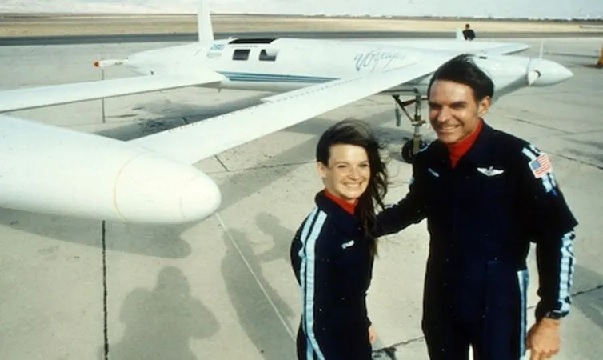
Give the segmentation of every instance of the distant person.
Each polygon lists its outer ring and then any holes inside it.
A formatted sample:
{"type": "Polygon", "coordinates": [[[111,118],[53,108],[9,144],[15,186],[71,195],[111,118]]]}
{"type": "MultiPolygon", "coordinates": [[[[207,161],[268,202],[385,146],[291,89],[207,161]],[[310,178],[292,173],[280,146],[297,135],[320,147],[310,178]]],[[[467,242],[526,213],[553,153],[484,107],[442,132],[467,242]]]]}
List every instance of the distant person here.
{"type": "Polygon", "coordinates": [[[476,36],[476,35],[473,29],[470,28],[470,24],[466,23],[465,26],[465,28],[462,33],[463,33],[464,39],[468,41],[473,41],[476,36]]]}
{"type": "Polygon", "coordinates": [[[322,359],[327,360],[372,360],[372,344],[376,339],[376,333],[368,317],[365,298],[372,277],[373,259],[376,252],[376,220],[375,205],[383,206],[383,197],[387,189],[388,179],[384,162],[380,158],[381,146],[367,124],[354,120],[344,120],[327,129],[319,139],[316,152],[318,172],[324,184],[324,190],[319,191],[315,197],[316,205],[297,230],[291,246],[290,256],[295,275],[301,288],[302,300],[302,314],[297,340],[297,355],[300,360],[322,359]]]}
{"type": "Polygon", "coordinates": [[[549,157],[527,141],[492,128],[484,120],[494,94],[494,82],[466,55],[460,55],[443,64],[434,73],[428,86],[429,120],[438,138],[416,155],[408,194],[396,204],[387,208],[377,216],[383,233],[395,233],[426,218],[429,235],[429,253],[427,261],[424,288],[422,328],[431,360],[451,360],[468,359],[469,346],[473,347],[474,359],[500,360],[523,359],[527,348],[531,351],[530,360],[549,359],[560,350],[560,320],[569,313],[574,264],[573,245],[577,222],[569,208],[555,178],[549,157]],[[528,276],[526,261],[531,242],[535,244],[540,298],[535,310],[535,323],[528,332],[527,302],[528,276]]]}

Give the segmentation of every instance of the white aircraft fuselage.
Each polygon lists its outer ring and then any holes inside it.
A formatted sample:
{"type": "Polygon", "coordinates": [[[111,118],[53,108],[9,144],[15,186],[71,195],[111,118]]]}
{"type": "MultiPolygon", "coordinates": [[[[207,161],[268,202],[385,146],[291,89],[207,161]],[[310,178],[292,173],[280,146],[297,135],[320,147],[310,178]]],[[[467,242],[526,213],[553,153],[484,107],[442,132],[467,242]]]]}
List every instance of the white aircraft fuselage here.
{"type": "MultiPolygon", "coordinates": [[[[345,78],[350,78],[369,73],[398,67],[417,62],[428,61],[443,62],[458,54],[474,52],[477,43],[446,40],[401,40],[388,42],[349,41],[285,38],[277,39],[268,38],[264,39],[234,39],[218,40],[208,45],[196,43],[142,52],[129,57],[124,63],[138,73],[144,75],[167,72],[181,66],[195,66],[211,70],[225,76],[226,80],[202,86],[224,89],[254,90],[278,92],[285,92],[320,83],[345,78]]],[[[571,72],[561,65],[544,59],[504,55],[478,55],[474,56],[476,63],[490,75],[495,85],[495,96],[499,96],[527,86],[544,86],[559,83],[572,76],[571,72]]],[[[402,84],[381,93],[394,94],[412,92],[415,88],[426,95],[430,74],[402,84]]],[[[492,47],[501,45],[492,41],[492,47]]]]}

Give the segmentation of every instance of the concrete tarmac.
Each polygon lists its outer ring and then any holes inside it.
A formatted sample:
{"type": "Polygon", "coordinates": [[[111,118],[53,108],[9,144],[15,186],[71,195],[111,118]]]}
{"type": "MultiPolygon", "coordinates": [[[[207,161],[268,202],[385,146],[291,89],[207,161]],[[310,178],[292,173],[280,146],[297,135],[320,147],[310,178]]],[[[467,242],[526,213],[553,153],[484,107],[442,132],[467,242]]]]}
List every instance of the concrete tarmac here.
{"type": "MultiPolygon", "coordinates": [[[[295,16],[285,15],[234,15],[212,14],[212,24],[216,38],[245,37],[295,37],[342,38],[359,37],[406,38],[427,37],[448,38],[455,37],[457,30],[469,22],[476,31],[478,38],[499,38],[508,36],[526,38],[533,37],[603,37],[603,24],[599,21],[526,21],[495,19],[465,19],[455,18],[445,19],[396,17],[392,18],[295,16]]],[[[88,43],[143,42],[188,42],[195,41],[197,37],[196,15],[128,15],[4,14],[0,14],[0,46],[46,45],[88,43]]]]}
{"type": "MultiPolygon", "coordinates": [[[[477,32],[505,32],[509,33],[524,32],[534,33],[551,32],[559,34],[578,32],[586,34],[590,32],[601,32],[602,23],[599,18],[588,21],[527,21],[503,19],[474,19],[452,18],[445,19],[398,17],[389,18],[361,17],[328,17],[312,16],[235,14],[231,15],[219,14],[212,14],[212,25],[216,33],[243,33],[260,31],[279,32],[288,31],[297,32],[310,31],[333,32],[363,31],[370,32],[394,31],[453,32],[468,21],[477,32]]],[[[115,15],[89,14],[85,15],[67,14],[14,14],[0,13],[0,36],[26,37],[31,36],[118,34],[170,34],[193,33],[197,31],[196,14],[176,15],[115,15]]]]}
{"type": "MultiPolygon", "coordinates": [[[[406,193],[411,169],[398,156],[403,137],[411,136],[411,126],[395,127],[393,100],[376,95],[199,162],[197,166],[218,182],[225,198],[219,212],[206,220],[190,224],[170,226],[107,223],[0,209],[0,359],[294,359],[294,338],[300,315],[299,290],[289,265],[288,250],[293,233],[312,205],[313,194],[322,188],[315,171],[314,150],[318,134],[336,121],[351,116],[369,121],[389,145],[391,186],[387,199],[393,203],[406,193]]],[[[543,55],[572,69],[575,77],[555,87],[525,89],[498,100],[487,119],[492,126],[527,138],[551,155],[556,174],[570,204],[580,222],[575,250],[577,259],[572,313],[562,324],[563,337],[562,352],[556,359],[601,359],[603,352],[603,265],[600,259],[603,204],[597,197],[603,189],[603,119],[601,71],[594,67],[603,38],[545,39],[543,55]]],[[[264,93],[190,88],[15,112],[14,116],[125,140],[255,104],[264,93]]],[[[389,359],[392,351],[397,359],[428,359],[419,323],[427,242],[424,222],[382,240],[368,299],[370,316],[377,328],[381,350],[374,358],[389,359]]],[[[134,43],[122,44],[0,47],[0,87],[9,88],[101,79],[101,71],[92,67],[92,61],[172,44],[134,43]]],[[[525,53],[538,57],[540,39],[525,39],[533,48],[525,53]]],[[[533,270],[529,301],[533,310],[537,277],[533,270]]],[[[104,78],[132,75],[123,69],[105,71],[104,78]]],[[[426,136],[434,137],[426,126],[426,136]]]]}
{"type": "MultiPolygon", "coordinates": [[[[198,33],[177,33],[171,34],[157,33],[155,34],[109,34],[34,36],[0,36],[0,46],[34,46],[88,44],[150,42],[192,42],[197,41],[198,33]]],[[[456,38],[456,31],[428,31],[409,30],[405,31],[316,31],[288,31],[268,32],[264,31],[246,32],[229,32],[215,33],[215,39],[242,38],[270,38],[274,37],[287,38],[362,39],[382,38],[387,39],[426,38],[456,38]]],[[[512,38],[598,38],[603,37],[603,27],[598,31],[579,32],[581,31],[558,33],[547,31],[535,31],[513,32],[512,38]]],[[[498,39],[510,37],[508,32],[499,31],[497,32],[479,32],[479,38],[498,39]]]]}

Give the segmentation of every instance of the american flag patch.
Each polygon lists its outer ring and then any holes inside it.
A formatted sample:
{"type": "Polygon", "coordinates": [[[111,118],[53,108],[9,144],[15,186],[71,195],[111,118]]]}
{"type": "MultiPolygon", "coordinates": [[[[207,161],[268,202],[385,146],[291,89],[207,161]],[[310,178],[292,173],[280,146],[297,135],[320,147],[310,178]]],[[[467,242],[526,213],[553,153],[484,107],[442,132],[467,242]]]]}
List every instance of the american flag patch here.
{"type": "Polygon", "coordinates": [[[552,166],[548,157],[546,154],[543,153],[534,160],[530,161],[529,165],[532,172],[536,178],[541,178],[548,173],[552,172],[552,166]]]}

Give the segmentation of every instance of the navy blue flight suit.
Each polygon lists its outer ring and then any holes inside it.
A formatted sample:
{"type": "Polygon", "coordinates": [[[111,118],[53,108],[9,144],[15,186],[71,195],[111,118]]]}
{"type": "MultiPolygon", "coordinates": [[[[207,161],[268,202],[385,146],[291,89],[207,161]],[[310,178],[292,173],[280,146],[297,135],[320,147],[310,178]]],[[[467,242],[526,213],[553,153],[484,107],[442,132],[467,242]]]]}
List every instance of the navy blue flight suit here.
{"type": "Polygon", "coordinates": [[[475,39],[476,35],[474,31],[475,30],[470,29],[466,29],[462,31],[463,35],[465,40],[471,41],[475,39]]]}
{"type": "Polygon", "coordinates": [[[372,275],[373,258],[358,219],[344,210],[321,192],[316,195],[316,206],[300,226],[292,242],[290,254],[293,269],[302,291],[302,316],[297,341],[298,359],[355,360],[370,360],[372,351],[368,336],[369,323],[365,299],[372,275]]]}
{"type": "Polygon", "coordinates": [[[526,262],[530,241],[537,244],[540,301],[536,310],[537,320],[549,312],[562,316],[568,313],[574,264],[573,249],[574,229],[577,224],[556,182],[548,157],[526,141],[484,125],[474,144],[452,169],[447,146],[437,140],[417,155],[413,168],[413,177],[407,196],[378,215],[383,234],[395,233],[413,223],[417,223],[426,218],[430,237],[429,252],[426,268],[422,325],[431,359],[468,359],[468,346],[472,344],[477,360],[519,359],[525,352],[526,318],[526,293],[528,278],[526,262]]]}

